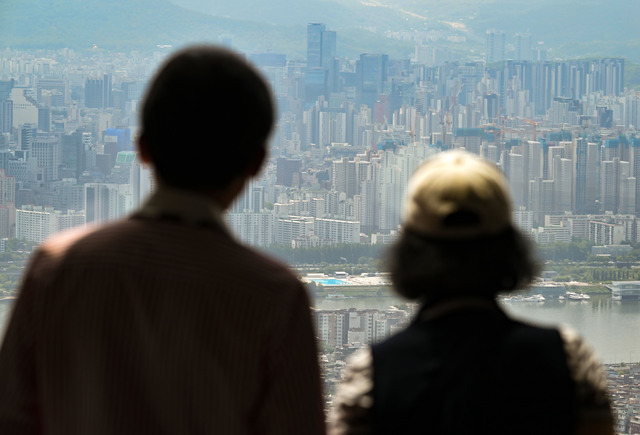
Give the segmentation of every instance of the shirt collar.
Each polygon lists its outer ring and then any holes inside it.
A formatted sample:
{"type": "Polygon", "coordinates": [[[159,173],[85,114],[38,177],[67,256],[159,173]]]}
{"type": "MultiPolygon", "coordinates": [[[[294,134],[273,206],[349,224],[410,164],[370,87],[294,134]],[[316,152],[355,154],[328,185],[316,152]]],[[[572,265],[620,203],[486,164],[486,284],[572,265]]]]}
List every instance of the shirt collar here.
{"type": "Polygon", "coordinates": [[[217,227],[229,232],[223,218],[223,212],[220,206],[211,199],[200,193],[189,190],[164,186],[160,186],[154,191],[133,216],[142,218],[153,219],[162,219],[173,220],[187,225],[207,227],[217,227]]]}

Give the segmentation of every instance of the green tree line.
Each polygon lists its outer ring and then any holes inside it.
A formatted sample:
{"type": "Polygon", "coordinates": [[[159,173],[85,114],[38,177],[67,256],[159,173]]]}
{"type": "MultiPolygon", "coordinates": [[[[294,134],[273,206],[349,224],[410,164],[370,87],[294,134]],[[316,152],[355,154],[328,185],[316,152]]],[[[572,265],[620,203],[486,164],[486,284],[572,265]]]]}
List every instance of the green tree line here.
{"type": "Polygon", "coordinates": [[[588,240],[577,240],[569,243],[555,242],[557,243],[543,244],[537,245],[536,249],[538,257],[541,261],[561,261],[565,260],[574,261],[587,261],[591,254],[591,248],[595,244],[588,240]]]}
{"type": "Polygon", "coordinates": [[[349,244],[342,244],[338,245],[318,247],[305,249],[298,248],[294,249],[289,246],[278,245],[266,248],[266,252],[278,258],[287,263],[295,265],[317,264],[324,263],[338,265],[366,264],[371,261],[378,262],[382,259],[388,247],[383,245],[349,244]]]}

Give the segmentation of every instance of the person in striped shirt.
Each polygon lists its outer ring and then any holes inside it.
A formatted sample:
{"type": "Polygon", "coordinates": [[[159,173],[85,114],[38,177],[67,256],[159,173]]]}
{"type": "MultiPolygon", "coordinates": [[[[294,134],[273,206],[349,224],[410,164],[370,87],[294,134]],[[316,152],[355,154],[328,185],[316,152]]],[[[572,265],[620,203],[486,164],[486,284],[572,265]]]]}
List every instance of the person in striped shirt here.
{"type": "Polygon", "coordinates": [[[138,142],[139,159],[152,167],[157,187],[142,207],[130,216],[113,223],[72,230],[48,239],[32,256],[0,353],[0,434],[52,434],[320,434],[325,432],[316,344],[311,320],[308,295],[298,279],[284,266],[238,243],[225,227],[222,214],[242,191],[245,183],[259,172],[267,152],[266,144],[275,119],[271,94],[261,75],[241,57],[225,49],[211,46],[188,46],[165,61],[148,88],[141,110],[141,132],[138,142]]]}

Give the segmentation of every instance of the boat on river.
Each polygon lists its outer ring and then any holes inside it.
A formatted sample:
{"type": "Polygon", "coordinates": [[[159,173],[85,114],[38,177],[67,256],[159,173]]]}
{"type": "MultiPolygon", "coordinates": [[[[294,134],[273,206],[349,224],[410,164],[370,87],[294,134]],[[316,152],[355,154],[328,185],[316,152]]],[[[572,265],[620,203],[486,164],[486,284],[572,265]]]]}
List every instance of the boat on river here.
{"type": "Polygon", "coordinates": [[[508,302],[543,302],[547,299],[539,293],[535,295],[527,296],[522,295],[518,295],[504,296],[500,298],[501,301],[508,302]]]}
{"type": "Polygon", "coordinates": [[[566,299],[570,301],[582,301],[589,300],[590,296],[584,293],[568,292],[566,294],[566,299]]]}

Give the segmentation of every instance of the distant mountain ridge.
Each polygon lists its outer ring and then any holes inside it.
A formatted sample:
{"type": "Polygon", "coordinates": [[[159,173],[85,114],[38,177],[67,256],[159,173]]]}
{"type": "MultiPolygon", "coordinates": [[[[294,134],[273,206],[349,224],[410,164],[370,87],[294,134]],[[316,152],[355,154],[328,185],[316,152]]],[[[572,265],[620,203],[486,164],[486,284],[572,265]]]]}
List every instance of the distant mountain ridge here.
{"type": "Polygon", "coordinates": [[[275,41],[291,36],[289,29],[264,23],[252,23],[226,18],[215,17],[179,7],[165,0],[38,0],[27,2],[16,0],[5,0],[0,9],[0,42],[6,46],[30,48],[50,48],[61,47],[84,48],[95,44],[106,49],[122,49],[151,48],[158,44],[179,44],[196,41],[216,41],[223,37],[240,35],[240,39],[255,36],[255,44],[257,48],[262,43],[268,45],[271,37],[275,41]]]}
{"type": "Polygon", "coordinates": [[[623,0],[612,2],[597,0],[375,0],[272,0],[267,3],[263,0],[244,0],[240,2],[202,0],[171,0],[174,4],[209,14],[227,16],[233,18],[243,17],[282,25],[290,23],[323,22],[333,29],[361,27],[374,28],[378,31],[390,31],[440,29],[445,24],[458,23],[464,26],[459,33],[482,48],[486,29],[504,30],[509,44],[515,33],[530,33],[534,42],[543,41],[560,56],[580,57],[609,55],[629,57],[640,62],[640,33],[636,22],[640,12],[640,0],[623,0]]]}
{"type": "MultiPolygon", "coordinates": [[[[94,45],[109,50],[152,50],[158,45],[179,45],[196,42],[219,42],[223,39],[230,39],[234,47],[249,52],[281,52],[293,57],[303,58],[306,54],[306,22],[287,26],[211,15],[183,8],[166,0],[36,0],[25,2],[18,0],[4,0],[0,7],[0,47],[25,48],[61,48],[88,49],[94,45]]],[[[361,29],[349,29],[341,42],[343,55],[351,56],[368,51],[384,52],[399,57],[408,57],[414,48],[411,44],[386,38],[361,29]]]]}
{"type": "Polygon", "coordinates": [[[31,48],[88,48],[94,44],[105,49],[125,50],[134,49],[151,49],[160,44],[181,45],[188,42],[218,41],[228,37],[238,49],[251,52],[269,51],[285,53],[293,57],[304,57],[306,48],[306,23],[323,22],[338,33],[338,54],[351,57],[363,52],[383,52],[395,57],[409,57],[413,51],[413,42],[389,39],[384,31],[447,30],[463,36],[479,56],[484,49],[484,33],[491,28],[504,30],[509,44],[515,32],[530,32],[534,41],[545,41],[547,47],[554,47],[553,55],[572,57],[612,55],[627,57],[640,63],[640,34],[634,21],[640,14],[640,0],[626,0],[607,2],[596,0],[441,0],[240,0],[34,0],[26,2],[19,0],[3,0],[0,6],[0,47],[31,48]]]}

